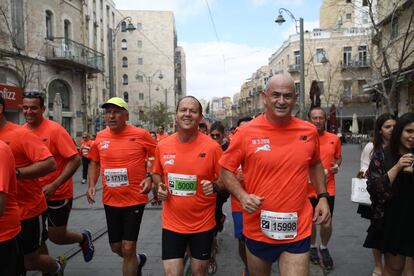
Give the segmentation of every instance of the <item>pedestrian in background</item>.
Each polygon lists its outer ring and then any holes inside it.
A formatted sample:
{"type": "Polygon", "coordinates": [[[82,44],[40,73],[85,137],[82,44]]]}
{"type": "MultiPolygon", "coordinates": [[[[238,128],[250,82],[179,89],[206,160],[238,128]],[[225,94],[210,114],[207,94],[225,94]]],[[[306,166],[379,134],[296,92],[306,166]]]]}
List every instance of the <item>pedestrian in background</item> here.
{"type": "Polygon", "coordinates": [[[90,162],[90,158],[88,157],[89,151],[92,146],[93,141],[90,139],[90,135],[86,132],[84,132],[82,136],[80,151],[80,152],[82,159],[82,179],[81,183],[84,184],[86,184],[87,180],[87,176],[88,168],[90,162]]]}
{"type": "MultiPolygon", "coordinates": [[[[410,112],[403,115],[398,119],[392,133],[389,146],[385,147],[383,151],[374,151],[367,173],[367,189],[370,194],[372,203],[372,221],[364,246],[372,242],[384,253],[384,271],[383,275],[401,275],[407,258],[408,262],[413,262],[414,252],[414,202],[412,198],[414,194],[414,181],[413,166],[414,158],[413,154],[414,146],[414,113],[410,112]]],[[[411,265],[406,273],[414,273],[414,270],[411,265]]]]}
{"type": "MultiPolygon", "coordinates": [[[[384,147],[388,146],[390,141],[392,132],[396,122],[394,116],[388,113],[384,113],[378,117],[375,123],[374,132],[373,142],[369,142],[364,148],[361,154],[360,163],[360,170],[357,176],[361,178],[365,178],[366,171],[368,170],[369,165],[372,156],[375,151],[381,151],[382,153],[384,147]]],[[[368,239],[364,246],[372,249],[374,260],[374,270],[372,274],[373,276],[377,276],[382,275],[383,268],[382,259],[381,249],[376,242],[368,239]]],[[[367,205],[359,204],[358,207],[357,213],[361,215],[361,217],[368,219],[372,219],[371,212],[371,207],[367,205]]],[[[376,224],[375,220],[372,220],[370,228],[375,228],[376,224]]]]}

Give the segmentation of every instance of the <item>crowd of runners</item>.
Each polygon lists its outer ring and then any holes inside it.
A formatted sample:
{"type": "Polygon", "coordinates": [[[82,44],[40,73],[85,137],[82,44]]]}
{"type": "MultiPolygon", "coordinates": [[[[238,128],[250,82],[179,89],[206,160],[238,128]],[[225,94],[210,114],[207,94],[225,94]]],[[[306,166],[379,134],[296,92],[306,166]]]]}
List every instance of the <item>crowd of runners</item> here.
{"type": "MultiPolygon", "coordinates": [[[[45,109],[43,94],[35,92],[24,92],[22,108],[26,122],[22,127],[7,121],[3,114],[7,107],[0,97],[0,275],[24,275],[26,271],[40,271],[46,275],[63,275],[66,262],[65,257],[51,258],[45,243],[47,239],[56,244],[79,244],[86,262],[91,261],[95,253],[90,230],[86,229],[79,233],[67,229],[73,198],[73,175],[82,163],[82,182],[85,186],[88,203],[95,204],[98,181],[101,177],[103,189],[103,201],[110,247],[113,252],[122,258],[122,275],[141,275],[148,257],[144,252],[137,253],[137,242],[145,206],[152,191],[152,204],[162,205],[162,245],[161,252],[165,275],[184,275],[184,255],[189,256],[192,275],[206,275],[214,259],[218,235],[226,218],[221,209],[230,196],[235,237],[238,241],[238,252],[244,266],[239,269],[242,275],[270,275],[272,264],[277,261],[281,276],[308,276],[310,262],[321,265],[328,271],[334,268],[334,262],[327,247],[331,236],[335,197],[335,176],[341,167],[341,144],[338,136],[325,130],[326,112],[320,107],[310,108],[307,122],[291,116],[297,99],[292,78],[285,73],[270,77],[262,97],[264,112],[255,118],[246,117],[239,120],[236,128],[228,135],[220,121],[208,126],[203,123],[203,112],[201,103],[191,95],[179,99],[175,115],[177,131],[169,136],[161,125],[155,133],[128,124],[128,105],[122,98],[114,97],[101,106],[107,128],[92,137],[87,133],[83,134],[79,149],[63,127],[43,116],[45,109]]],[[[413,174],[407,169],[413,164],[414,132],[414,113],[407,113],[396,120],[392,117],[378,121],[373,146],[364,150],[364,168],[359,177],[366,177],[372,203],[371,207],[360,206],[359,212],[372,221],[364,246],[375,249],[376,262],[373,275],[400,275],[413,276],[414,236],[414,203],[410,199],[414,193],[413,174]],[[383,252],[384,266],[380,257],[383,252]]]]}

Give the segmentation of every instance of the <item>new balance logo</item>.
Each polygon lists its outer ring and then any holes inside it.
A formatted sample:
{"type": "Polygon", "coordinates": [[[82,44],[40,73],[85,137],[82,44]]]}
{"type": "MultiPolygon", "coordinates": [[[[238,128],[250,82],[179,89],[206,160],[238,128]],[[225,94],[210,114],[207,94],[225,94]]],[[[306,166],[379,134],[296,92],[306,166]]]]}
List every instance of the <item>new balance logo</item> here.
{"type": "Polygon", "coordinates": [[[174,165],[174,159],[169,159],[171,160],[166,160],[164,163],[164,165],[174,165]]]}
{"type": "Polygon", "coordinates": [[[255,153],[259,152],[260,151],[271,151],[271,149],[270,144],[266,144],[262,146],[256,148],[255,153]]]}

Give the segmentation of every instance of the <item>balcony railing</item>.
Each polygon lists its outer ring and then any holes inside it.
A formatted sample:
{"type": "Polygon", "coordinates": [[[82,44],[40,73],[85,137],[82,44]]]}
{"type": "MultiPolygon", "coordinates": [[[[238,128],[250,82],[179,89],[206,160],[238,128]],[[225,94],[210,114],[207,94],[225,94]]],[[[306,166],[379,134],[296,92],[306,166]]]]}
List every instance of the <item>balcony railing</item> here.
{"type": "Polygon", "coordinates": [[[48,60],[56,63],[61,66],[66,67],[73,67],[80,68],[84,70],[88,73],[96,73],[104,71],[104,56],[103,54],[88,47],[72,40],[62,37],[55,37],[51,40],[47,39],[45,43],[47,44],[47,52],[46,56],[48,60]]]}
{"type": "Polygon", "coordinates": [[[289,73],[298,72],[300,71],[300,64],[290,64],[288,67],[288,71],[289,73]]]}
{"type": "Polygon", "coordinates": [[[369,60],[350,60],[346,62],[342,61],[341,62],[341,67],[343,70],[348,69],[352,69],[367,68],[371,67],[370,62],[369,60]]]}

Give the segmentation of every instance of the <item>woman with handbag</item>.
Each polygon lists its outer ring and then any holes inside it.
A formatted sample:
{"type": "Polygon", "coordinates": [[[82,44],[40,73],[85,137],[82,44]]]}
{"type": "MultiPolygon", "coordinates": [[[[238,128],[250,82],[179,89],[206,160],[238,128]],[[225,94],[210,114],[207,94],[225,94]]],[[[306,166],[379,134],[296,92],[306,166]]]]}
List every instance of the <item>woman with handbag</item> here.
{"type": "Polygon", "coordinates": [[[390,141],[389,146],[385,147],[383,151],[374,151],[367,173],[367,189],[370,194],[372,203],[371,208],[372,212],[371,225],[368,230],[368,234],[364,246],[370,248],[375,248],[381,250],[384,255],[385,262],[383,275],[401,275],[407,260],[407,265],[405,275],[413,275],[414,271],[412,264],[414,260],[414,203],[412,199],[414,192],[414,175],[412,171],[412,167],[414,162],[414,113],[409,112],[399,118],[393,130],[390,141]]]}
{"type": "MultiPolygon", "coordinates": [[[[382,152],[383,148],[389,145],[390,140],[393,129],[396,122],[394,116],[388,113],[384,113],[378,117],[375,123],[373,142],[369,142],[364,148],[362,152],[360,161],[361,165],[360,171],[357,176],[365,179],[367,170],[374,152],[378,151],[382,152]]],[[[379,247],[375,243],[374,245],[370,240],[365,246],[372,249],[374,260],[375,267],[372,276],[378,276],[382,275],[383,266],[382,263],[382,255],[379,247]]],[[[362,217],[367,219],[371,219],[371,206],[367,205],[359,204],[357,212],[362,217]]],[[[370,228],[375,228],[375,222],[371,224],[370,228]]]]}

